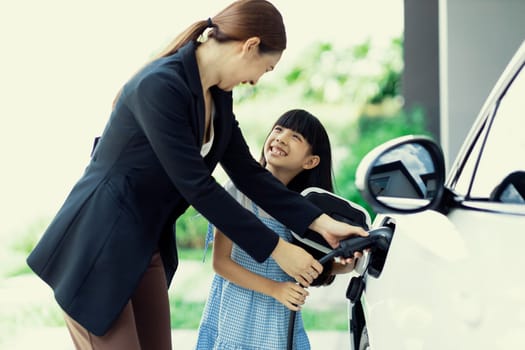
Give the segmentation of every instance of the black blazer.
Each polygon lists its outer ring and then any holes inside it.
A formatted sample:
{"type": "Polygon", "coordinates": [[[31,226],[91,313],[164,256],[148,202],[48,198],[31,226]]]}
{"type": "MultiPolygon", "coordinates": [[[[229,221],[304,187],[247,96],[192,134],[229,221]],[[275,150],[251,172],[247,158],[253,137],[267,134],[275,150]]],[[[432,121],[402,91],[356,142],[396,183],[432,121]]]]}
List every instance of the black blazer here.
{"type": "Polygon", "coordinates": [[[174,231],[175,220],[191,205],[255,259],[264,262],[276,246],[278,237],[226,192],[210,175],[218,161],[238,188],[266,211],[296,232],[305,232],[307,227],[322,212],[298,194],[288,190],[253,159],[232,112],[232,94],[212,87],[216,113],[214,122],[215,136],[211,152],[204,159],[200,154],[204,130],[204,103],[195,52],[196,44],[190,43],[169,57],[159,59],[146,66],[125,85],[88,166],[27,260],[28,264],[54,291],[56,299],[65,312],[94,334],[104,335],[130,298],[155,250],[160,249],[169,285],[178,263],[174,231]]]}

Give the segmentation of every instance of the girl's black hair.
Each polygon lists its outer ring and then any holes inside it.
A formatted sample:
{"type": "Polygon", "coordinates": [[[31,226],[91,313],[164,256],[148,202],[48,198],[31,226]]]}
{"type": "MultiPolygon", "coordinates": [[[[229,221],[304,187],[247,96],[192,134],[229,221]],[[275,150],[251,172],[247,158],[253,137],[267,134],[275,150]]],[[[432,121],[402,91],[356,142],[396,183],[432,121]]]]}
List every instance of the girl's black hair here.
{"type": "MultiPolygon", "coordinates": [[[[320,163],[314,168],[302,171],[289,182],[288,188],[295,191],[300,192],[309,187],[318,187],[333,193],[331,147],[327,133],[324,127],[316,117],[307,111],[300,109],[293,109],[286,112],[278,118],[271,130],[277,125],[290,129],[301,134],[307,140],[311,147],[311,153],[320,157],[320,163]]],[[[263,166],[266,166],[266,160],[264,156],[264,148],[261,155],[260,162],[263,166]]]]}

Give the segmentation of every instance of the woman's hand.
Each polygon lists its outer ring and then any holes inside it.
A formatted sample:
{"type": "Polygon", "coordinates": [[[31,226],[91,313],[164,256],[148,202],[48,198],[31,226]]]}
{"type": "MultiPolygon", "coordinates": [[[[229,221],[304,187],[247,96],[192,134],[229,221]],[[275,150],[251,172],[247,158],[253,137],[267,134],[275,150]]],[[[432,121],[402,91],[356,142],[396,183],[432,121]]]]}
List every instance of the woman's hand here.
{"type": "Polygon", "coordinates": [[[299,311],[304,303],[309,293],[306,289],[296,283],[287,281],[289,282],[276,282],[272,292],[272,297],[284,305],[284,306],[293,311],[299,311]]]}
{"type": "Polygon", "coordinates": [[[315,220],[312,223],[309,227],[312,230],[322,235],[325,240],[329,243],[332,248],[336,248],[339,244],[339,241],[352,236],[368,236],[368,232],[362,228],[357,226],[350,225],[341,221],[336,220],[332,218],[326,214],[322,214],[315,220]]]}
{"type": "Polygon", "coordinates": [[[305,287],[308,287],[312,282],[323,271],[323,266],[316,260],[305,250],[280,238],[277,245],[271,255],[272,257],[283,270],[300,284],[305,287]]]}

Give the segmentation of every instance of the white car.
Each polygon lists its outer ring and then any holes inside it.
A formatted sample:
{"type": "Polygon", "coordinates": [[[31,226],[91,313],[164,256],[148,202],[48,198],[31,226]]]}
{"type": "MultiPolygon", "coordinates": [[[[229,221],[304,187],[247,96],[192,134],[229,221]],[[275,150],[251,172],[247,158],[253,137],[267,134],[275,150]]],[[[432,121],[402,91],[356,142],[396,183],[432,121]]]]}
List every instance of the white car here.
{"type": "Polygon", "coordinates": [[[446,175],[442,151],[435,142],[425,137],[406,136],[379,146],[363,159],[357,171],[356,182],[364,197],[378,214],[371,227],[388,226],[393,232],[388,254],[367,252],[356,268],[358,275],[352,279],[348,291],[351,341],[352,349],[392,350],[495,349],[525,349],[525,41],[509,64],[483,106],[450,171],[446,175]]]}

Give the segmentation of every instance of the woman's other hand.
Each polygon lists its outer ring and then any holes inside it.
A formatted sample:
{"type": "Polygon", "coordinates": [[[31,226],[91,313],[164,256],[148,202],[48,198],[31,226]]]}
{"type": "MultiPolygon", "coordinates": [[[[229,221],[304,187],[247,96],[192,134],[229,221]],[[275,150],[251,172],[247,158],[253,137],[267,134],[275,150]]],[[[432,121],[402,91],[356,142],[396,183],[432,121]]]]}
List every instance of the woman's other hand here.
{"type": "Polygon", "coordinates": [[[283,270],[300,284],[305,287],[309,286],[315,278],[317,278],[324,268],[313,256],[301,248],[280,238],[277,245],[271,255],[272,257],[283,270]]]}

